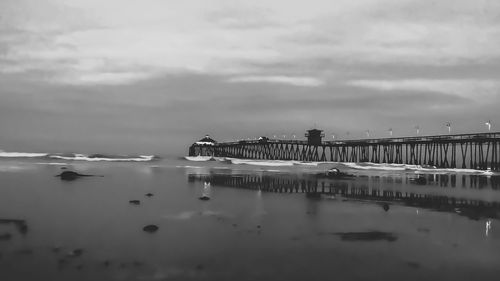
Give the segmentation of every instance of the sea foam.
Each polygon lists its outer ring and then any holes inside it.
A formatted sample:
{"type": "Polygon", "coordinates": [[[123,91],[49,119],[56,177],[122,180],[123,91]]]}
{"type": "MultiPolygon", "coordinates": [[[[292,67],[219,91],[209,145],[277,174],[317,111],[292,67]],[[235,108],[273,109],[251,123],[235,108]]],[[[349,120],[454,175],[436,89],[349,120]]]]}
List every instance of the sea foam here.
{"type": "MultiPolygon", "coordinates": [[[[466,169],[448,168],[439,168],[428,166],[406,164],[384,163],[380,163],[364,162],[360,163],[348,162],[306,162],[294,160],[264,160],[252,159],[230,158],[218,157],[217,161],[224,161],[231,164],[238,165],[268,166],[273,167],[286,167],[291,166],[318,167],[321,165],[334,165],[340,168],[371,171],[385,171],[406,172],[404,171],[419,173],[459,173],[485,175],[500,175],[500,173],[487,170],[466,169]]],[[[192,161],[207,161],[215,159],[214,157],[208,156],[197,156],[193,157],[185,157],[185,159],[192,161]]]]}
{"type": "Polygon", "coordinates": [[[157,156],[153,155],[147,155],[131,156],[115,155],[93,154],[90,155],[74,153],[67,154],[53,153],[55,154],[47,153],[39,153],[17,152],[7,152],[0,150],[0,158],[38,158],[50,160],[57,159],[61,160],[78,161],[89,161],[93,162],[98,161],[125,162],[145,162],[152,161],[158,158],[157,156]]]}
{"type": "Polygon", "coordinates": [[[75,154],[70,156],[62,155],[50,155],[49,157],[54,159],[58,159],[76,161],[87,161],[94,162],[98,161],[119,162],[146,162],[151,161],[156,157],[153,155],[127,156],[88,156],[84,154],[75,154]]]}
{"type": "Polygon", "coordinates": [[[35,153],[17,152],[8,152],[0,151],[0,157],[9,158],[31,158],[44,157],[48,155],[48,153],[35,153]]]}

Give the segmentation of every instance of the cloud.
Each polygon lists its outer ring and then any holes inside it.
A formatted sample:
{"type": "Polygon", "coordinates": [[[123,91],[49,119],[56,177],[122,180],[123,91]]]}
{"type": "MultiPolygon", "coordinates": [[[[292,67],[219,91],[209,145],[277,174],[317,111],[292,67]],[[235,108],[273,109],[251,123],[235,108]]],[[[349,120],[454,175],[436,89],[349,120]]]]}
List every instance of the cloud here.
{"type": "Polygon", "coordinates": [[[79,75],[74,76],[68,75],[60,78],[55,82],[62,83],[78,85],[98,84],[103,85],[112,85],[129,84],[152,77],[150,73],[130,72],[122,72],[120,73],[91,73],[85,74],[79,73],[79,75]]]}
{"type": "MultiPolygon", "coordinates": [[[[334,5],[328,0],[315,0],[291,3],[285,0],[227,1],[220,0],[194,1],[188,0],[175,4],[157,0],[142,2],[127,0],[100,1],[96,0],[49,0],[43,1],[23,0],[19,2],[10,0],[0,3],[0,17],[5,28],[0,30],[0,59],[9,63],[0,65],[0,72],[21,74],[33,71],[45,72],[40,78],[54,82],[83,84],[108,83],[133,83],[166,74],[191,72],[212,75],[231,75],[230,82],[277,83],[304,86],[317,86],[345,79],[353,80],[362,71],[366,79],[374,79],[381,74],[391,76],[387,65],[410,65],[428,67],[443,67],[472,64],[498,65],[500,54],[500,23],[497,18],[500,6],[492,1],[480,0],[472,4],[466,0],[419,1],[415,0],[361,0],[357,1],[339,0],[334,5]],[[365,71],[364,66],[383,65],[378,71],[365,71]],[[354,65],[359,68],[346,71],[342,68],[354,65]]],[[[404,79],[421,79],[409,76],[404,79]]]]}
{"type": "Polygon", "coordinates": [[[311,87],[317,87],[322,85],[325,83],[321,80],[313,77],[301,77],[279,76],[241,76],[237,77],[233,77],[226,80],[231,83],[260,83],[258,82],[270,83],[287,84],[296,86],[311,87]]]}
{"type": "Polygon", "coordinates": [[[413,91],[436,92],[454,95],[483,103],[491,102],[491,98],[498,98],[500,93],[500,81],[488,79],[481,80],[477,79],[462,79],[458,80],[448,79],[406,79],[401,80],[351,80],[346,82],[347,85],[383,91],[413,91]]]}
{"type": "Polygon", "coordinates": [[[267,9],[248,6],[239,6],[237,7],[223,8],[207,13],[206,18],[208,22],[214,23],[224,28],[235,29],[255,29],[275,27],[279,25],[277,22],[273,21],[269,10],[267,9]]]}

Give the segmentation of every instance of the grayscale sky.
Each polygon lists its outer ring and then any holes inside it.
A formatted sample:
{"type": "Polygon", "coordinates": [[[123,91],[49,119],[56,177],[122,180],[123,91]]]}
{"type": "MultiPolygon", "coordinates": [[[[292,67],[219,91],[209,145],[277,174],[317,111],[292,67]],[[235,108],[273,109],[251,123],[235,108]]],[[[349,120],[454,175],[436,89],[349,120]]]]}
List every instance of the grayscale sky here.
{"type": "Polygon", "coordinates": [[[494,131],[500,127],[500,0],[310,0],[304,1],[282,0],[181,0],[0,0],[0,149],[11,151],[114,153],[150,153],[180,155],[186,154],[188,145],[208,133],[218,141],[269,135],[303,137],[304,131],[316,125],[331,139],[332,132],[339,138],[364,138],[368,129],[372,137],[388,136],[388,129],[392,128],[395,136],[415,135],[415,125],[420,126],[420,134],[441,134],[447,132],[445,122],[452,122],[452,132],[486,132],[485,122],[491,119],[494,131]]]}

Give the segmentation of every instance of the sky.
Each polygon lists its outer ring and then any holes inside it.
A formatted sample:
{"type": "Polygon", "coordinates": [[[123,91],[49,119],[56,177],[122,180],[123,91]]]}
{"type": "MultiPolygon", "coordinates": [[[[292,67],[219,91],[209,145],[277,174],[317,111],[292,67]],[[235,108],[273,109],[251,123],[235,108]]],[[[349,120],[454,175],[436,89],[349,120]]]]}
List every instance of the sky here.
{"type": "Polygon", "coordinates": [[[486,132],[485,122],[491,120],[493,132],[500,126],[500,0],[313,0],[303,1],[281,0],[182,0],[0,0],[0,150],[25,151],[158,154],[185,155],[189,145],[207,134],[219,141],[268,136],[304,138],[305,130],[317,127],[325,131],[326,139],[353,139],[371,137],[388,137],[390,127],[394,136],[414,136],[418,125],[420,135],[448,133],[447,122],[451,123],[452,133],[486,132]]]}

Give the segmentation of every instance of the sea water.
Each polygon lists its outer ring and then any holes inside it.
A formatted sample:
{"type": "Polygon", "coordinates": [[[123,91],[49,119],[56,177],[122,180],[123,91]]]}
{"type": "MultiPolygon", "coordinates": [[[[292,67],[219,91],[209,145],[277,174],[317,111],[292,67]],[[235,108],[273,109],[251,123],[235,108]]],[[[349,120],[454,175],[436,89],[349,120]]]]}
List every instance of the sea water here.
{"type": "Polygon", "coordinates": [[[124,156],[69,154],[14,154],[5,152],[0,157],[0,280],[332,280],[469,280],[473,278],[495,279],[500,272],[500,176],[489,171],[435,169],[416,166],[363,163],[304,163],[297,161],[262,161],[222,158],[191,161],[181,158],[160,158],[152,156],[124,156]],[[320,176],[332,166],[353,175],[349,178],[331,179],[320,176]],[[72,181],[64,181],[55,176],[67,170],[98,177],[82,177],[72,181]],[[159,227],[158,231],[149,234],[142,227],[151,224],[159,227]],[[211,200],[198,200],[206,194],[211,200]],[[139,200],[140,204],[131,204],[130,200],[139,200]]]}

